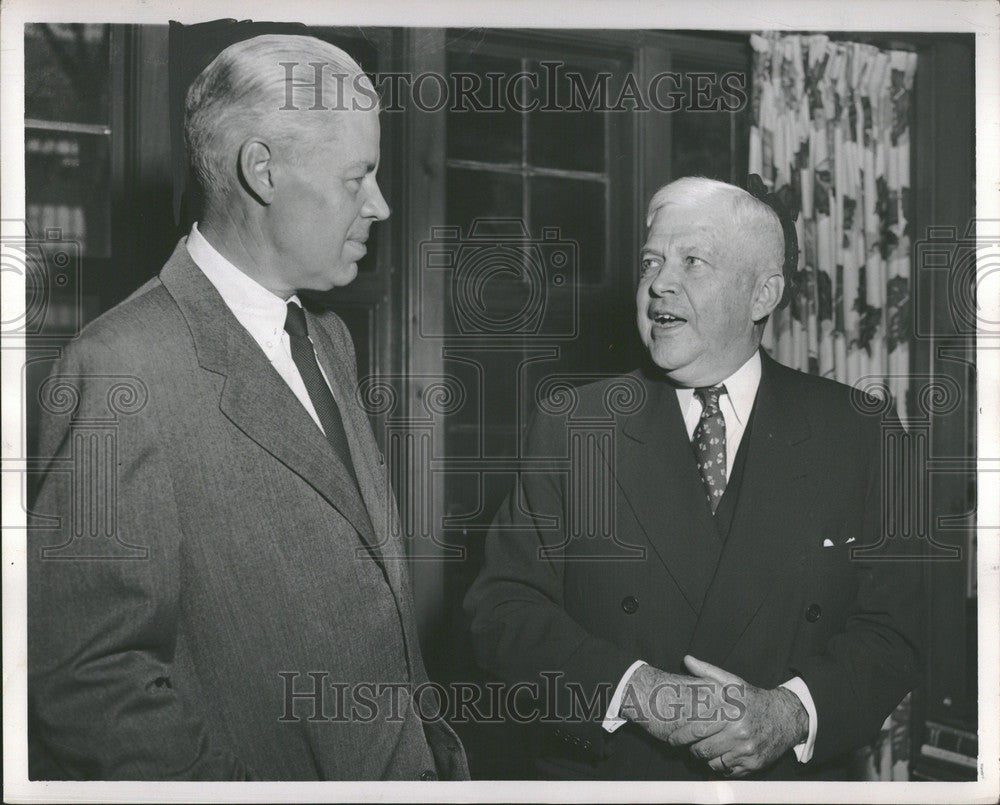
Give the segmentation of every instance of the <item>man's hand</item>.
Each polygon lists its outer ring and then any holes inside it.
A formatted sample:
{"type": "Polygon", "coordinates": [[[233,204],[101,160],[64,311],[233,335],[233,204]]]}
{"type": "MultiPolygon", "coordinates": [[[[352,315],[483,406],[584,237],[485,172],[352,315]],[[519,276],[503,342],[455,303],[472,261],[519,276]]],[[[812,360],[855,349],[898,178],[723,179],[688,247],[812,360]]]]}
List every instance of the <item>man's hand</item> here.
{"type": "Polygon", "coordinates": [[[736,717],[740,711],[731,703],[739,700],[740,692],[723,683],[710,679],[668,673],[648,665],[642,665],[635,671],[628,681],[619,711],[620,716],[634,722],[658,739],[679,745],[711,736],[723,728],[727,717],[736,717]],[[683,742],[674,743],[673,736],[683,729],[686,738],[683,742]]]}
{"type": "Polygon", "coordinates": [[[685,665],[692,674],[730,689],[729,701],[735,701],[740,717],[718,721],[718,728],[709,734],[696,723],[685,724],[670,732],[666,740],[673,746],[688,745],[693,755],[707,762],[712,769],[727,777],[741,777],[770,765],[788,750],[805,740],[808,734],[808,716],[801,702],[795,694],[784,688],[768,689],[756,688],[735,675],[689,656],[685,660],[685,665]]]}

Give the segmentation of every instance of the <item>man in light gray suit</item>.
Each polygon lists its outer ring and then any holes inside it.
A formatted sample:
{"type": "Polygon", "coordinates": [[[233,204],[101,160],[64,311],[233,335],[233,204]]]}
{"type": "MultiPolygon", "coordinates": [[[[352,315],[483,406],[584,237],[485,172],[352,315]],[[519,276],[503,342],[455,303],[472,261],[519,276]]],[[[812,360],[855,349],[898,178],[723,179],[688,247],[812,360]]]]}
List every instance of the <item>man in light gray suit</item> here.
{"type": "Polygon", "coordinates": [[[91,325],[69,346],[42,392],[50,394],[41,425],[41,453],[55,458],[32,505],[28,566],[29,713],[32,778],[147,779],[465,779],[469,772],[460,742],[442,718],[422,713],[412,691],[426,681],[405,565],[384,557],[403,554],[390,526],[396,513],[369,423],[356,402],[355,350],[343,322],[330,311],[318,316],[302,308],[297,290],[327,290],[353,281],[372,224],[390,215],[376,180],[380,133],[376,97],[358,65],[344,52],[309,36],[262,36],[230,46],[195,80],[187,95],[184,135],[204,196],[203,214],[155,279],[91,325]],[[126,402],[113,431],[114,452],[105,464],[85,461],[88,423],[100,422],[125,388],[126,402]],[[107,508],[108,535],[81,538],[81,506],[94,499],[107,508]],[[317,62],[325,66],[323,111],[316,111],[317,85],[286,83],[288,62],[311,77],[317,62]]]}

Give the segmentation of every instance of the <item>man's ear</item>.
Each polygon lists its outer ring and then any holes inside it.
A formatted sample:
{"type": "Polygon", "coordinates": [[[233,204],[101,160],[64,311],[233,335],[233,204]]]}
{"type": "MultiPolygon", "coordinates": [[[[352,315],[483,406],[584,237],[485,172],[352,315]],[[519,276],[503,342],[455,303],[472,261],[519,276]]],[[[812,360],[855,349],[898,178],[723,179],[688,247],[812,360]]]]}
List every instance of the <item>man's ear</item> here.
{"type": "Polygon", "coordinates": [[[751,310],[752,320],[758,322],[770,315],[777,306],[782,297],[785,283],[783,274],[775,273],[766,277],[763,281],[758,283],[756,293],[751,310]]]}
{"type": "Polygon", "coordinates": [[[273,165],[271,159],[271,151],[267,144],[257,139],[249,139],[241,145],[238,156],[238,168],[240,184],[263,205],[269,205],[273,199],[274,193],[274,186],[273,165]]]}

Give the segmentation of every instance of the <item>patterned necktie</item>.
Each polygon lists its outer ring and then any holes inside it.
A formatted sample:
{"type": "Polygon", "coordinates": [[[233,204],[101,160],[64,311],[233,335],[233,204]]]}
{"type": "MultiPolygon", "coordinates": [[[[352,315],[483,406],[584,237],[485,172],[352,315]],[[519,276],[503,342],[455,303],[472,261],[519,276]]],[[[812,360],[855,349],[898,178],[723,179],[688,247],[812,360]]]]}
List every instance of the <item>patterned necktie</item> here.
{"type": "Polygon", "coordinates": [[[724,385],[694,389],[694,392],[702,403],[703,410],[693,435],[692,444],[711,510],[714,515],[724,493],[727,481],[726,472],[726,437],[725,422],[719,406],[720,395],[727,393],[724,385]]]}
{"type": "Polygon", "coordinates": [[[313,345],[308,335],[307,323],[303,309],[293,302],[288,302],[284,329],[289,335],[292,358],[299,372],[328,440],[356,483],[357,479],[340,411],[318,364],[313,345]]]}

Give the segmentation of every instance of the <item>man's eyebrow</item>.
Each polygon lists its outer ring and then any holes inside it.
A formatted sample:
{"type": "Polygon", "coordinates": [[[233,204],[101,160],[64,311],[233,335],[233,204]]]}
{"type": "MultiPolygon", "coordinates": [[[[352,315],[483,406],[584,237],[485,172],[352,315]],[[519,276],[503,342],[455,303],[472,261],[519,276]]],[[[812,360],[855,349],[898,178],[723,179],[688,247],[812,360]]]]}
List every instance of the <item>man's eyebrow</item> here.
{"type": "Polygon", "coordinates": [[[376,163],[371,161],[363,160],[358,160],[351,163],[347,166],[349,170],[357,168],[365,168],[367,172],[372,172],[376,167],[376,163]]]}

